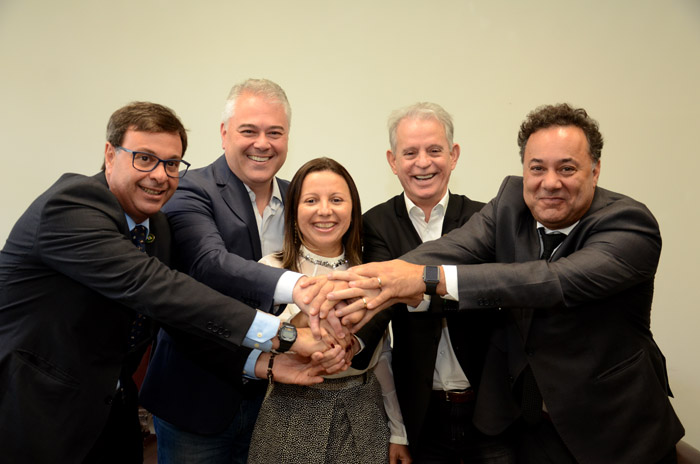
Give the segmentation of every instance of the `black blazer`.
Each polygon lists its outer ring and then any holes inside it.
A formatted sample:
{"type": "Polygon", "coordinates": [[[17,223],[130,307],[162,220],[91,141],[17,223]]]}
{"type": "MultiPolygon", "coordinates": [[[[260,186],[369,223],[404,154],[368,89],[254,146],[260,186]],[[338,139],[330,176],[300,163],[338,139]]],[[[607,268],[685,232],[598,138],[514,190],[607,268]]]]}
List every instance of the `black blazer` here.
{"type": "MultiPolygon", "coordinates": [[[[432,390],[433,374],[442,327],[442,316],[429,313],[409,313],[405,305],[401,304],[381,312],[357,334],[369,346],[375,346],[391,318],[393,329],[393,340],[392,363],[397,394],[408,435],[409,444],[414,444],[422,426],[426,415],[432,390]]],[[[385,261],[397,258],[421,244],[421,240],[410,220],[403,194],[400,194],[366,212],[363,216],[364,239],[363,262],[385,261]]],[[[470,314],[453,314],[448,319],[448,326],[453,347],[462,367],[475,390],[478,386],[489,335],[495,314],[474,312],[470,314]]],[[[459,227],[484,206],[484,203],[473,201],[462,195],[450,194],[442,230],[443,234],[459,227]]],[[[352,361],[354,366],[360,367],[368,362],[366,354],[374,350],[366,349],[352,361]]]]}
{"type": "Polygon", "coordinates": [[[170,233],[165,216],[159,213],[150,218],[150,230],[156,240],[147,246],[147,254],[140,251],[131,242],[125,214],[116,198],[108,189],[104,173],[92,177],[67,173],[32,203],[13,228],[0,257],[0,447],[3,461],[37,463],[82,462],[106,423],[118,378],[128,358],[127,338],[136,312],[232,348],[241,343],[255,315],[253,309],[218,293],[165,265],[169,259],[170,233]],[[212,324],[222,327],[216,333],[207,328],[212,324]]]}
{"type": "Polygon", "coordinates": [[[414,263],[435,262],[457,265],[459,284],[459,312],[469,313],[480,310],[509,313],[508,324],[495,330],[485,365],[474,421],[485,433],[494,434],[503,431],[521,414],[511,389],[527,364],[531,367],[555,428],[579,463],[654,463],[667,453],[684,434],[684,430],[668,399],[669,390],[664,359],[651,334],[650,319],[654,280],[661,249],[661,239],[657,222],[646,206],[628,197],[597,187],[590,208],[552,256],[551,262],[538,259],[540,249],[535,220],[523,199],[523,181],[521,177],[508,177],[504,181],[497,196],[463,226],[438,240],[425,243],[403,258],[414,263]]]}
{"type": "MultiPolygon", "coordinates": [[[[253,307],[268,311],[272,309],[275,288],[280,277],[286,271],[256,263],[262,256],[261,245],[253,208],[246,187],[231,171],[223,155],[208,166],[189,172],[181,181],[175,194],[163,209],[171,222],[177,267],[201,282],[224,294],[240,300],[253,307]]],[[[244,396],[248,394],[263,394],[267,382],[255,381],[243,382],[243,367],[251,350],[243,347],[234,351],[192,337],[167,326],[160,333],[140,394],[141,404],[157,416],[190,432],[205,434],[219,433],[230,425],[244,396]]],[[[276,179],[284,200],[289,182],[276,179]]]]}

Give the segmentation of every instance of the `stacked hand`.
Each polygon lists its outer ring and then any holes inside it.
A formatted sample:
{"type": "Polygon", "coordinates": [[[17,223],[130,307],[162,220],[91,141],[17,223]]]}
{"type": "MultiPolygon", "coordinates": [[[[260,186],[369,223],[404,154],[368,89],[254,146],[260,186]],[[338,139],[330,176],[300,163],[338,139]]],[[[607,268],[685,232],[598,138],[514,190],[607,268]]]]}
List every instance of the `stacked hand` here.
{"type": "MultiPolygon", "coordinates": [[[[379,311],[399,302],[416,306],[421,302],[425,288],[422,277],[423,267],[398,260],[356,266],[346,271],[335,271],[330,274],[316,277],[302,277],[294,288],[293,297],[295,303],[307,317],[306,322],[298,325],[309,325],[297,330],[297,340],[291,348],[296,354],[294,361],[286,360],[284,367],[296,366],[297,371],[289,376],[290,379],[298,379],[299,370],[312,377],[331,374],[347,369],[359,345],[351,334],[355,332],[379,311]]],[[[279,378],[275,372],[275,379],[284,382],[287,377],[283,373],[279,378]]]]}
{"type": "Polygon", "coordinates": [[[320,321],[326,319],[330,324],[337,338],[342,338],[349,332],[355,332],[377,312],[398,302],[402,302],[415,306],[419,304],[425,289],[422,277],[423,266],[412,264],[398,260],[356,266],[346,271],[335,271],[330,274],[311,278],[303,277],[294,289],[294,301],[309,317],[309,325],[315,337],[320,338],[320,321]]]}

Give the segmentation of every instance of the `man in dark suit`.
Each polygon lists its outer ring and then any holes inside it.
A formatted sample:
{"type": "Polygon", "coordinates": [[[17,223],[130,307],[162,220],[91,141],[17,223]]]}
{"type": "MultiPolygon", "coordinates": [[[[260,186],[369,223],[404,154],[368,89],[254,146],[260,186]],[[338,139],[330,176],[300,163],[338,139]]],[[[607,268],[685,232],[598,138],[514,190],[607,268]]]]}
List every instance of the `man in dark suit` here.
{"type": "MultiPolygon", "coordinates": [[[[276,83],[263,79],[249,79],[233,87],[227,100],[220,129],[224,154],[207,167],[193,171],[182,181],[172,200],[164,209],[172,225],[178,268],[217,291],[264,311],[271,311],[274,305],[294,302],[301,305],[304,294],[299,284],[306,278],[296,273],[270,267],[257,263],[260,257],[282,249],[284,205],[288,182],[274,177],[286,159],[291,110],[284,90],[276,83]]],[[[159,455],[165,462],[214,463],[246,462],[249,443],[267,383],[251,379],[251,371],[261,351],[247,349],[228,351],[212,344],[206,345],[179,331],[168,328],[161,330],[141,391],[141,402],[154,416],[159,455]]]]}
{"type": "Polygon", "coordinates": [[[371,278],[351,284],[358,287],[329,297],[334,298],[356,296],[359,288],[378,288],[378,277],[382,284],[380,296],[368,304],[370,308],[380,307],[391,297],[416,303],[426,291],[457,300],[453,305],[444,305],[443,312],[503,311],[508,314],[507,324],[494,333],[485,364],[475,416],[475,424],[487,434],[499,433],[510,427],[519,439],[518,463],[642,463],[675,462],[675,444],[685,433],[667,397],[670,393],[664,359],[650,332],[650,316],[654,279],[662,244],[657,222],[645,206],[628,197],[597,187],[603,141],[596,122],[583,110],[564,104],[537,108],[522,124],[518,138],[524,177],[506,177],[497,196],[462,227],[436,241],[426,243],[395,261],[361,266],[353,271],[371,278]],[[408,263],[442,264],[434,267],[408,263]]]}
{"type": "MultiPolygon", "coordinates": [[[[32,203],[13,228],[0,255],[0,444],[3,463],[142,463],[142,441],[137,414],[136,390],[131,377],[150,339],[149,318],[209,340],[232,350],[263,342],[250,328],[255,319],[277,319],[259,312],[169,268],[171,242],[168,222],[159,210],[172,195],[188,164],[182,160],[187,144],[186,131],[172,110],[153,103],[135,102],[114,112],[107,127],[104,171],[92,177],[67,173],[32,203]]],[[[316,370],[308,369],[288,354],[273,364],[275,380],[305,382],[316,370]]],[[[294,347],[310,353],[320,345],[309,335],[300,335],[294,347]]],[[[271,356],[266,353],[255,367],[258,375],[264,377],[271,356]]],[[[267,350],[281,346],[274,333],[267,343],[267,350]]]]}
{"type": "MultiPolygon", "coordinates": [[[[474,428],[472,421],[476,393],[493,320],[496,315],[487,313],[457,314],[447,317],[427,311],[430,301],[425,301],[417,308],[407,308],[405,304],[398,304],[378,315],[357,334],[366,344],[374,344],[384,331],[390,318],[393,330],[392,364],[396,388],[412,457],[416,462],[455,463],[460,462],[508,462],[509,450],[495,438],[486,436],[474,428]]],[[[448,192],[449,178],[460,156],[460,146],[452,142],[454,130],[451,116],[439,105],[432,103],[418,103],[393,112],[388,122],[391,150],[387,150],[387,160],[405,192],[369,210],[363,215],[364,243],[363,259],[365,263],[395,259],[426,241],[433,240],[462,225],[485,204],[448,192]]],[[[398,437],[392,436],[391,460],[405,460],[408,453],[398,437]]],[[[365,362],[362,353],[353,361],[353,365],[365,362]]]]}

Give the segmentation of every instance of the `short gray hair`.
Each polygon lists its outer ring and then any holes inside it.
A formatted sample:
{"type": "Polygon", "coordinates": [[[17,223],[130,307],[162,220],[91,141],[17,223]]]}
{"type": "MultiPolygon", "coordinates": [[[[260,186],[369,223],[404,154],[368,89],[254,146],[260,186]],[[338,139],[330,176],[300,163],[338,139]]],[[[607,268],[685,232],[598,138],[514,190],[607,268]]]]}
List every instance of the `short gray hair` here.
{"type": "Polygon", "coordinates": [[[229,119],[234,116],[235,105],[238,98],[241,94],[246,93],[264,97],[270,101],[279,103],[283,105],[287,119],[288,125],[291,125],[291,107],[289,103],[285,92],[278,84],[266,79],[248,79],[233,86],[227,98],[222,116],[222,121],[225,125],[229,119]]]}
{"type": "Polygon", "coordinates": [[[392,152],[396,152],[396,134],[399,123],[404,119],[415,119],[424,120],[435,119],[443,125],[450,150],[453,148],[453,140],[454,128],[451,115],[438,104],[429,102],[419,102],[409,106],[393,111],[388,119],[389,139],[392,152]]]}

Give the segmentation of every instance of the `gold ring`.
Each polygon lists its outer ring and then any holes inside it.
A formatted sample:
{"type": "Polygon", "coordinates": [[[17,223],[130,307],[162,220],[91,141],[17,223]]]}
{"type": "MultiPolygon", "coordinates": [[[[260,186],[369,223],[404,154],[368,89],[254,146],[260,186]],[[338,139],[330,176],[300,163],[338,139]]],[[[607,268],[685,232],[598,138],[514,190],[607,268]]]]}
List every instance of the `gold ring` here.
{"type": "Polygon", "coordinates": [[[378,283],[378,288],[381,289],[382,287],[382,283],[380,277],[377,277],[378,283]]]}
{"type": "Polygon", "coordinates": [[[365,297],[362,297],[362,300],[364,304],[363,309],[366,309],[367,307],[367,302],[365,297]]]}

